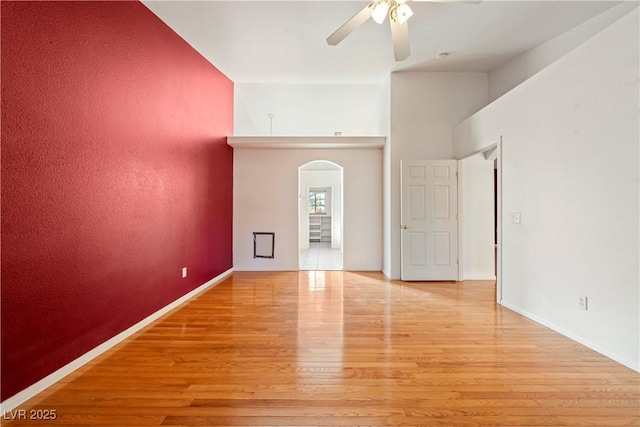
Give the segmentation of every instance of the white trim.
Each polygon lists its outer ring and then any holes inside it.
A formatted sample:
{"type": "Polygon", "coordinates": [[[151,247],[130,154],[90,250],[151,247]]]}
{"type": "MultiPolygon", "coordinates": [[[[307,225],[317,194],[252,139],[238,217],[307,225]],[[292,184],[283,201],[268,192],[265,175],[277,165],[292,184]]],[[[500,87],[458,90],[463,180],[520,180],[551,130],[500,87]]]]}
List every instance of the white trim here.
{"type": "Polygon", "coordinates": [[[227,136],[227,144],[235,148],[285,148],[289,149],[294,148],[306,149],[311,148],[382,148],[386,141],[386,136],[329,136],[307,137],[288,137],[280,136],[266,137],[262,136],[258,137],[244,136],[227,136]]]}
{"type": "Polygon", "coordinates": [[[180,305],[186,302],[207,289],[217,284],[228,276],[233,272],[233,267],[210,280],[202,285],[179,298],[120,333],[101,344],[44,378],[13,396],[0,403],[0,413],[10,411],[38,394],[95,358],[169,312],[180,305]]]}
{"type": "Polygon", "coordinates": [[[592,341],[584,337],[562,327],[546,320],[536,315],[512,305],[502,300],[501,305],[506,308],[534,321],[579,343],[615,361],[637,372],[640,372],[640,361],[634,361],[620,355],[603,346],[592,341]]]}
{"type": "Polygon", "coordinates": [[[463,260],[463,251],[464,245],[463,232],[463,210],[464,198],[462,182],[463,180],[462,158],[457,161],[457,183],[458,195],[457,214],[458,222],[457,220],[458,236],[458,251],[457,255],[458,263],[458,281],[463,281],[465,280],[463,260]]]}
{"type": "Polygon", "coordinates": [[[496,214],[496,219],[497,249],[494,253],[496,266],[496,299],[498,304],[501,304],[503,292],[503,255],[504,251],[503,242],[503,217],[502,213],[503,201],[503,172],[503,137],[501,134],[497,143],[497,169],[496,196],[497,206],[495,210],[496,214]]]}

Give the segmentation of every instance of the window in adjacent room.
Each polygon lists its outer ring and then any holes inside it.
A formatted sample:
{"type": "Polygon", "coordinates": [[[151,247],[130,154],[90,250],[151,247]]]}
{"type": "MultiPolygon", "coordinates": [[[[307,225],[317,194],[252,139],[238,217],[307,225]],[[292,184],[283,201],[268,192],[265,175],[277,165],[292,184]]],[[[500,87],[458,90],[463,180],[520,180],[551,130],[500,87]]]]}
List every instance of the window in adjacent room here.
{"type": "Polygon", "coordinates": [[[313,214],[326,214],[326,191],[321,191],[315,192],[313,191],[309,193],[310,212],[308,213],[313,214]]]}

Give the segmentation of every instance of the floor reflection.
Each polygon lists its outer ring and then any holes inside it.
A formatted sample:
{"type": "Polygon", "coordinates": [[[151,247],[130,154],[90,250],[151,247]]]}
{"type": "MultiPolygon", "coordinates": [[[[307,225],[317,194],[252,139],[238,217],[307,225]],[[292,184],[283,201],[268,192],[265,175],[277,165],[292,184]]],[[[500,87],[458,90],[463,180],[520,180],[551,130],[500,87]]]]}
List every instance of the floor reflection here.
{"type": "Polygon", "coordinates": [[[343,293],[343,272],[311,271],[300,271],[300,276],[298,298],[298,361],[304,361],[305,359],[318,361],[319,357],[324,361],[334,361],[338,363],[342,363],[343,347],[343,312],[344,308],[343,293]]]}

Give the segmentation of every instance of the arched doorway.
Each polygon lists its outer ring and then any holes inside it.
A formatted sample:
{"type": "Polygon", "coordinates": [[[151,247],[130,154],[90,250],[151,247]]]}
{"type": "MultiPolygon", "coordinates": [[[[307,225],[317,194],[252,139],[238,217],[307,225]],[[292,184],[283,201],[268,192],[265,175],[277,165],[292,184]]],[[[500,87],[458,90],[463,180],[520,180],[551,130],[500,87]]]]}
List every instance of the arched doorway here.
{"type": "Polygon", "coordinates": [[[298,168],[298,194],[299,202],[298,206],[299,270],[343,270],[343,167],[333,162],[325,160],[316,160],[304,164],[298,168]]]}

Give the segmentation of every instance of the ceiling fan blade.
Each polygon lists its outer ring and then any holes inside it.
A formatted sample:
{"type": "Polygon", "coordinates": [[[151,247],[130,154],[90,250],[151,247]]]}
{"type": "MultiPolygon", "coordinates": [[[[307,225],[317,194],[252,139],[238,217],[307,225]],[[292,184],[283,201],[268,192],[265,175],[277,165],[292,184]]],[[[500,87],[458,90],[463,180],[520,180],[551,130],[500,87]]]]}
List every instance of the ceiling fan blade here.
{"type": "Polygon", "coordinates": [[[407,22],[401,24],[397,22],[393,19],[390,19],[391,31],[394,53],[395,61],[399,62],[407,59],[410,55],[410,46],[409,37],[408,26],[407,22]]]}
{"type": "Polygon", "coordinates": [[[326,39],[328,44],[334,46],[338,44],[352,32],[358,27],[372,17],[373,8],[368,5],[360,11],[344,24],[337,30],[326,39]]]}

